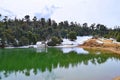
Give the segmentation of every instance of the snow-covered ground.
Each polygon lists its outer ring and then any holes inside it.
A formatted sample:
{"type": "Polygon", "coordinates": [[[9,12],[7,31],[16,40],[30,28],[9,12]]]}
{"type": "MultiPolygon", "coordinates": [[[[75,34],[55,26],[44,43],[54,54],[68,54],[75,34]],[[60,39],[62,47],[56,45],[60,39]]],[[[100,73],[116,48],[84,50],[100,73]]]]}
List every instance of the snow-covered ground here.
{"type": "Polygon", "coordinates": [[[89,39],[93,37],[91,36],[77,36],[77,39],[75,41],[71,41],[68,39],[63,39],[63,43],[62,41],[61,45],[55,47],[74,47],[84,43],[84,41],[88,40],[89,39]]]}
{"type": "MultiPolygon", "coordinates": [[[[91,36],[77,36],[77,39],[75,41],[71,41],[68,39],[63,39],[63,43],[62,41],[61,45],[57,46],[54,47],[75,47],[79,45],[85,43],[83,42],[93,37],[91,36]]],[[[21,48],[27,48],[34,47],[32,48],[42,47],[43,46],[44,48],[45,45],[41,43],[43,42],[37,42],[36,45],[31,45],[18,47],[21,48]]]]}
{"type": "Polygon", "coordinates": [[[37,48],[37,45],[27,45],[29,46],[25,46],[15,47],[4,47],[8,49],[15,48],[37,48]]]}
{"type": "Polygon", "coordinates": [[[68,39],[63,39],[63,41],[61,45],[57,46],[56,47],[60,48],[63,52],[64,53],[68,53],[72,51],[77,52],[75,53],[82,54],[80,53],[84,54],[88,54],[88,51],[86,51],[82,48],[76,47],[77,46],[84,43],[85,41],[93,37],[91,36],[77,36],[77,39],[75,41],[71,41],[68,39]]]}

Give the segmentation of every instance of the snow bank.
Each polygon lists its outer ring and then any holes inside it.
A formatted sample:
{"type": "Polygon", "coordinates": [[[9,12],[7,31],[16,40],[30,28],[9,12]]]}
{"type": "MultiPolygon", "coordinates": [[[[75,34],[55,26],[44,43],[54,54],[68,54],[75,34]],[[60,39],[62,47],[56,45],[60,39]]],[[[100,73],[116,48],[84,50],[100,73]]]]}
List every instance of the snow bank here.
{"type": "Polygon", "coordinates": [[[96,40],[97,43],[102,44],[103,44],[103,42],[99,40],[96,40]]]}
{"type": "Polygon", "coordinates": [[[62,45],[78,45],[82,44],[87,40],[93,37],[91,36],[77,36],[77,39],[75,41],[71,41],[68,39],[63,39],[62,45]]]}

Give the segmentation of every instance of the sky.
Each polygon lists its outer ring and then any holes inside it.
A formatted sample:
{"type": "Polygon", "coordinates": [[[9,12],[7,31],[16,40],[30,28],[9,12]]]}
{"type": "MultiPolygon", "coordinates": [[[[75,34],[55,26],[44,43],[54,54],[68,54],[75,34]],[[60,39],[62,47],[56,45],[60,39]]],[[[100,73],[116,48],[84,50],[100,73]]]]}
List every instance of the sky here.
{"type": "Polygon", "coordinates": [[[3,17],[4,16],[13,17],[22,18],[26,15],[30,15],[31,17],[31,18],[35,16],[39,19],[43,17],[47,19],[50,18],[58,22],[68,20],[66,21],[72,22],[70,21],[76,22],[82,24],[86,22],[86,23],[90,24],[94,23],[98,24],[102,24],[106,25],[106,26],[111,28],[120,25],[120,0],[0,0],[0,15],[1,13],[3,17]]]}

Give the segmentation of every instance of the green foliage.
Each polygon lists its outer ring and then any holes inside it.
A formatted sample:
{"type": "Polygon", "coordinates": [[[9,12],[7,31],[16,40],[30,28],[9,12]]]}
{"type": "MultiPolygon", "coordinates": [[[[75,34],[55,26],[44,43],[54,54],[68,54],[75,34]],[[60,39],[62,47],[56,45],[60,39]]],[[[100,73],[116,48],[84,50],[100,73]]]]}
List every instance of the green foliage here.
{"type": "Polygon", "coordinates": [[[37,35],[34,34],[30,31],[28,31],[27,34],[27,36],[29,40],[29,44],[36,44],[37,40],[37,35]]]}
{"type": "Polygon", "coordinates": [[[19,45],[22,46],[30,44],[29,43],[29,39],[23,36],[20,38],[19,45]]]}
{"type": "Polygon", "coordinates": [[[49,46],[56,46],[56,43],[52,41],[51,41],[46,44],[49,46]]]}
{"type": "MultiPolygon", "coordinates": [[[[3,20],[0,20],[0,38],[4,41],[2,41],[5,45],[7,42],[8,46],[9,44],[14,46],[15,43],[17,43],[13,40],[17,40],[22,43],[20,38],[24,36],[26,38],[27,44],[36,44],[37,41],[45,41],[50,39],[54,36],[58,36],[60,38],[58,39],[65,38],[69,38],[71,40],[75,40],[77,35],[78,36],[98,35],[103,37],[104,36],[108,38],[113,38],[117,39],[118,34],[120,34],[120,28],[119,26],[114,28],[115,29],[108,29],[105,25],[101,24],[93,24],[89,26],[88,25],[87,23],[83,23],[81,26],[80,23],[72,22],[69,23],[68,21],[62,21],[58,23],[57,24],[55,20],[48,19],[47,21],[45,18],[41,18],[40,20],[37,20],[37,17],[34,17],[31,21],[29,15],[27,15],[22,19],[16,19],[18,18],[12,19],[8,19],[9,16],[5,16],[3,20]]],[[[61,41],[57,40],[56,39],[55,44],[59,44],[60,42],[61,41]]],[[[1,15],[0,17],[2,17],[2,13],[1,15]]],[[[52,43],[55,41],[51,42],[52,43]]],[[[22,45],[24,45],[23,43],[22,45]]]]}
{"type": "Polygon", "coordinates": [[[76,32],[71,31],[70,33],[69,31],[68,38],[72,41],[73,41],[77,39],[76,36],[76,32]]]}
{"type": "Polygon", "coordinates": [[[28,23],[30,19],[30,17],[31,16],[27,15],[26,14],[25,19],[28,23]]]}
{"type": "Polygon", "coordinates": [[[50,46],[56,46],[56,45],[61,43],[61,39],[57,37],[53,36],[51,39],[51,41],[47,43],[49,47],[50,46]]]}
{"type": "Polygon", "coordinates": [[[57,44],[60,44],[61,43],[59,38],[54,36],[53,35],[52,40],[53,42],[57,44]]]}
{"type": "Polygon", "coordinates": [[[13,46],[18,47],[19,45],[15,40],[13,43],[13,46]]]}
{"type": "Polygon", "coordinates": [[[120,42],[120,33],[117,37],[117,41],[120,42]]]}

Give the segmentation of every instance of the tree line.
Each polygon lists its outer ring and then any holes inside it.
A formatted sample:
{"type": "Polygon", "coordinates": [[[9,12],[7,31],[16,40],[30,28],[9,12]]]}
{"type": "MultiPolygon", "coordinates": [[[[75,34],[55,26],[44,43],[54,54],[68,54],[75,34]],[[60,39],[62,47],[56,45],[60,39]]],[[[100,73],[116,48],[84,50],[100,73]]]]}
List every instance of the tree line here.
{"type": "Polygon", "coordinates": [[[102,24],[96,24],[94,23],[89,26],[88,25],[87,23],[79,24],[81,23],[74,22],[62,21],[58,23],[54,20],[51,20],[50,18],[46,20],[45,18],[37,19],[37,18],[35,15],[31,21],[31,19],[29,15],[25,15],[24,18],[20,19],[17,19],[16,17],[13,19],[7,17],[9,16],[4,16],[3,20],[2,18],[1,20],[2,15],[0,13],[0,45],[5,46],[3,45],[14,46],[20,46],[27,45],[36,44],[37,41],[46,41],[51,39],[51,41],[47,44],[54,45],[59,44],[62,40],[62,38],[69,38],[71,40],[75,40],[76,38],[76,36],[90,36],[88,35],[96,36],[96,35],[101,37],[114,38],[118,40],[116,41],[120,41],[120,27],[118,26],[113,29],[109,28],[102,24]]]}

